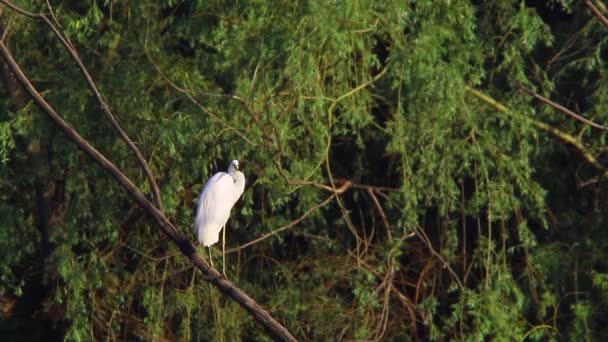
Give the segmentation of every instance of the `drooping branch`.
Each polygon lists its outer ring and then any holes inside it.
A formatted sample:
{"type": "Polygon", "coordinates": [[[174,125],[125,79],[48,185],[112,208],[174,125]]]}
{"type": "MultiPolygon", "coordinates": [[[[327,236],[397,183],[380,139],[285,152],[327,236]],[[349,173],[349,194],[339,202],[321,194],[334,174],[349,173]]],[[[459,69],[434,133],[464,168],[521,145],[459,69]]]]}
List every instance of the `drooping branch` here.
{"type": "Polygon", "coordinates": [[[137,202],[147,213],[155,219],[160,228],[179,248],[183,254],[189,258],[194,266],[203,272],[205,279],[234,300],[245,309],[276,338],[286,341],[296,341],[289,331],[278,322],[272,316],[245,293],[221,275],[218,271],[213,268],[201,257],[197,253],[190,240],[180,233],[159,208],[149,201],[137,187],[112,163],[92,146],[71,127],[52,107],[33,86],[14,59],[4,42],[0,41],[0,54],[13,74],[31,97],[36,105],[49,117],[78,148],[90,157],[113,177],[137,202]]]}
{"type": "MultiPolygon", "coordinates": [[[[27,11],[5,0],[0,0],[0,2],[20,14],[34,19],[43,21],[52,31],[68,52],[71,57],[78,66],[82,74],[86,80],[89,88],[100,105],[102,110],[109,120],[113,127],[135,156],[142,168],[149,182],[154,198],[157,207],[162,210],[162,203],[159,189],[154,177],[146,161],[141,152],[121,127],[107,105],[96,86],[91,76],[79,56],[74,46],[66,35],[62,31],[60,27],[52,22],[47,16],[41,13],[35,13],[27,11]]],[[[49,9],[54,20],[55,18],[49,4],[49,9]]]]}

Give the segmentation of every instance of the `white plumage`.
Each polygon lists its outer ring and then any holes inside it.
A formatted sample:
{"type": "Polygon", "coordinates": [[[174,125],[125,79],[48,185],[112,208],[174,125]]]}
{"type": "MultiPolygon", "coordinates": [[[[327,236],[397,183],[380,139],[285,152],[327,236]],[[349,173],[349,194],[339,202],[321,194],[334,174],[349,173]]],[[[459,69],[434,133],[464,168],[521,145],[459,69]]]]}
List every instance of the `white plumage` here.
{"type": "Polygon", "coordinates": [[[210,178],[203,189],[198,200],[196,217],[195,222],[195,229],[199,242],[206,246],[210,246],[219,241],[219,234],[228,220],[232,208],[245,189],[245,177],[243,173],[238,170],[239,162],[233,159],[228,168],[228,172],[221,172],[217,173],[210,178]]]}

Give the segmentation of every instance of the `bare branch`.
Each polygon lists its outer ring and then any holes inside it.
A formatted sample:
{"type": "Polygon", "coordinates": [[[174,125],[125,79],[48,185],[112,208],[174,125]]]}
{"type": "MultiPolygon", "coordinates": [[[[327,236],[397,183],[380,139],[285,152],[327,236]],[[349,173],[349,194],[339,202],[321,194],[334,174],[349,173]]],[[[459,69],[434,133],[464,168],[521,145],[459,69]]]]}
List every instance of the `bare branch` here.
{"type": "Polygon", "coordinates": [[[227,250],[226,253],[231,253],[239,251],[264,240],[283,231],[287,230],[293,227],[303,220],[313,212],[329,203],[335,197],[340,194],[346,191],[350,187],[351,183],[347,181],[348,182],[344,182],[340,188],[336,189],[336,192],[331,195],[324,201],[316,205],[311,208],[298,218],[290,223],[282,227],[276,229],[258,238],[235,248],[227,250]]]}
{"type": "Polygon", "coordinates": [[[372,199],[381,217],[383,223],[387,232],[387,233],[389,240],[392,239],[391,228],[387,218],[381,205],[374,193],[373,189],[368,188],[367,191],[368,193],[372,199]]]}
{"type": "Polygon", "coordinates": [[[415,227],[415,231],[420,238],[427,246],[433,255],[434,255],[442,262],[444,266],[457,282],[461,290],[465,288],[457,274],[450,265],[443,257],[439,252],[434,249],[430,240],[424,230],[420,227],[415,227]]]}
{"type": "Polygon", "coordinates": [[[487,95],[471,87],[467,87],[468,92],[497,110],[506,114],[512,117],[528,120],[535,127],[551,134],[563,142],[575,148],[588,163],[601,170],[607,170],[592,154],[588,152],[584,145],[575,136],[551,126],[541,121],[525,116],[517,114],[499,102],[487,95]]]}
{"type": "Polygon", "coordinates": [[[42,19],[43,15],[39,13],[30,12],[23,9],[5,0],[0,0],[0,2],[18,13],[25,16],[35,19],[42,19]]]}
{"type": "Polygon", "coordinates": [[[294,227],[308,216],[318,209],[324,206],[330,202],[335,196],[335,194],[331,194],[327,199],[320,203],[312,207],[308,210],[305,213],[295,220],[286,225],[279,228],[275,229],[268,233],[260,237],[246,243],[240,246],[227,250],[226,253],[227,254],[240,251],[246,248],[258,243],[279,233],[294,227]]]}
{"type": "Polygon", "coordinates": [[[161,229],[179,248],[182,253],[190,259],[194,266],[203,272],[205,279],[234,300],[245,309],[276,338],[287,341],[296,341],[289,331],[278,322],[272,316],[245,293],[229,281],[197,254],[195,249],[190,240],[180,233],[176,228],[156,206],[146,198],[136,186],[112,163],[85,140],[53,109],[33,86],[13,58],[5,43],[0,41],[0,54],[5,61],[10,70],[29,94],[37,105],[63,132],[71,140],[86,154],[90,157],[120,183],[123,188],[139,203],[144,210],[156,220],[161,229]]]}
{"type": "Polygon", "coordinates": [[[585,3],[587,7],[589,7],[594,14],[604,25],[608,26],[608,20],[592,2],[588,0],[585,0],[585,3]]]}
{"type": "Polygon", "coordinates": [[[521,84],[520,83],[520,88],[525,92],[531,95],[542,102],[572,117],[577,120],[587,124],[593,127],[606,131],[608,131],[608,127],[603,126],[585,118],[580,115],[575,113],[567,108],[556,103],[537,93],[521,84]]]}
{"type": "MultiPolygon", "coordinates": [[[[111,112],[109,107],[103,99],[92,78],[84,65],[70,40],[62,31],[58,24],[54,24],[45,14],[29,12],[5,0],[0,0],[0,2],[17,12],[25,16],[38,20],[44,21],[51,29],[55,35],[66,49],[79,68],[82,74],[85,78],[90,89],[100,105],[102,110],[109,120],[111,124],[118,133],[121,138],[128,146],[131,150],[142,167],[150,185],[155,201],[157,207],[162,210],[162,205],[159,188],[147,163],[143,156],[137,147],[123,130],[111,112]]],[[[52,18],[56,21],[54,14],[52,12],[52,8],[48,5],[52,18]]]]}

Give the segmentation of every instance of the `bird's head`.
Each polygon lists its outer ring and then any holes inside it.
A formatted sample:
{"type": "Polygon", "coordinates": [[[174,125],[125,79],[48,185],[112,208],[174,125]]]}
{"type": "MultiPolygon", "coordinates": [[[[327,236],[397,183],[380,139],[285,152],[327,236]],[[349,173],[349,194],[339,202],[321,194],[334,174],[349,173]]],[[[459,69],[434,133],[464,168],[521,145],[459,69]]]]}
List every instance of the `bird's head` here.
{"type": "Polygon", "coordinates": [[[237,160],[232,160],[229,166],[228,171],[230,173],[234,172],[239,170],[239,161],[237,160]]]}

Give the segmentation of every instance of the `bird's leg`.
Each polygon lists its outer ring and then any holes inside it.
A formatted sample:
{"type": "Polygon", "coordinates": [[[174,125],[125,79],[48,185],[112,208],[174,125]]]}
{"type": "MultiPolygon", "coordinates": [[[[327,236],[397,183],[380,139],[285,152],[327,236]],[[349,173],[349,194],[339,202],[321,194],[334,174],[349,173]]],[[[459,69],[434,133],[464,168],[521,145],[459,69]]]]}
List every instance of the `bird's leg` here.
{"type": "Polygon", "coordinates": [[[212,255],[211,246],[208,246],[209,254],[209,258],[211,266],[214,267],[212,255]]]}
{"type": "Polygon", "coordinates": [[[225,262],[226,240],[226,227],[224,224],[223,231],[223,244],[222,248],[223,262],[222,266],[223,270],[223,274],[225,278],[226,276],[225,262]]]}

